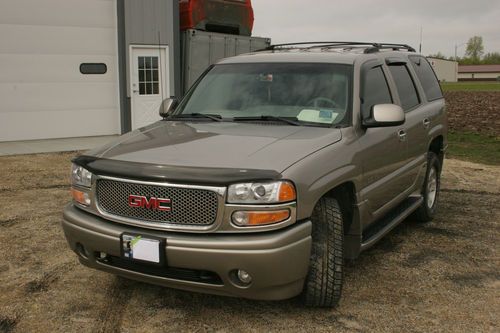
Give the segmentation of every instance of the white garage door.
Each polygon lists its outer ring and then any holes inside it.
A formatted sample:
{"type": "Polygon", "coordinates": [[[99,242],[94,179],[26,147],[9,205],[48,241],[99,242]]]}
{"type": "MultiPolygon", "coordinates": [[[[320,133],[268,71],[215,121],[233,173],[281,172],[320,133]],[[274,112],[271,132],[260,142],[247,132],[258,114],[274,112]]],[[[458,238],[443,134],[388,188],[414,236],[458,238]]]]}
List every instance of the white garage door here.
{"type": "Polygon", "coordinates": [[[0,141],[6,141],[118,134],[120,121],[118,106],[119,102],[117,64],[116,0],[1,0],[0,11],[0,141]],[[107,69],[106,74],[82,74],[79,67],[83,63],[104,63],[107,69]]]}

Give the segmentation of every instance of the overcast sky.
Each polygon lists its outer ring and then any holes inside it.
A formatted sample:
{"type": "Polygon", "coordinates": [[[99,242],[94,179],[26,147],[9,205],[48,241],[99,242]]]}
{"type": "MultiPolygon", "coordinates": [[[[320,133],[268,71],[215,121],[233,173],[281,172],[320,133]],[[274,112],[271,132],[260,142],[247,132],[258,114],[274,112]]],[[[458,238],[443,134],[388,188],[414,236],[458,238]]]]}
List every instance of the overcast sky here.
{"type": "MultiPolygon", "coordinates": [[[[455,45],[467,42],[468,38],[475,35],[482,36],[486,52],[500,52],[500,0],[420,0],[416,1],[400,0],[349,0],[345,1],[325,0],[252,0],[255,15],[254,36],[271,37],[274,44],[278,43],[302,41],[369,41],[403,43],[410,44],[418,50],[421,26],[423,30],[422,53],[426,55],[441,52],[448,56],[453,56],[455,45]]],[[[466,45],[458,46],[458,55],[463,56],[466,45]]]]}

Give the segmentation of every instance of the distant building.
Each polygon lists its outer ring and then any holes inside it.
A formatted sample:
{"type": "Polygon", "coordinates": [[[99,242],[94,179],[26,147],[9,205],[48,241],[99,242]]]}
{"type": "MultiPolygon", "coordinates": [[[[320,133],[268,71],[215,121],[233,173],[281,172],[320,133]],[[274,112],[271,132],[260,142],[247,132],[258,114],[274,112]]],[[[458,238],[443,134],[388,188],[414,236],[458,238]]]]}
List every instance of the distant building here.
{"type": "Polygon", "coordinates": [[[458,81],[489,81],[500,80],[500,65],[460,65],[458,68],[458,81]]]}
{"type": "Polygon", "coordinates": [[[455,61],[428,57],[428,59],[434,70],[440,82],[457,82],[458,76],[458,62],[455,61]]]}

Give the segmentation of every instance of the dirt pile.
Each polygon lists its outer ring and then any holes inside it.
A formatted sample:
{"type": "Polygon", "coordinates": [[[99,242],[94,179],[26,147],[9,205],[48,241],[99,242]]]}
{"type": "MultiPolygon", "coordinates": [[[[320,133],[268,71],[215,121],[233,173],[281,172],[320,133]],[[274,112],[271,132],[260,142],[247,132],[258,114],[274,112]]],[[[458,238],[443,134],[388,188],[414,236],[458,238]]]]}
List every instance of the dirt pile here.
{"type": "Polygon", "coordinates": [[[492,135],[500,136],[500,92],[487,92],[465,91],[453,91],[445,93],[447,105],[447,111],[449,126],[449,130],[462,131],[469,131],[492,135]]]}

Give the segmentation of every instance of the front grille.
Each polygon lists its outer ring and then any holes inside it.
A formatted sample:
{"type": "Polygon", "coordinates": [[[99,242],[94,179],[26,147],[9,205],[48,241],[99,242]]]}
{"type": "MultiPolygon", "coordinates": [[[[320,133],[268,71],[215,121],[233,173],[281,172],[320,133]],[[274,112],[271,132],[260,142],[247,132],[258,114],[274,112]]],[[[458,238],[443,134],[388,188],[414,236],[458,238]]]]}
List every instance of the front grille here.
{"type": "Polygon", "coordinates": [[[108,213],[113,215],[137,220],[143,222],[151,222],[198,226],[205,226],[213,224],[216,220],[218,207],[218,200],[217,193],[209,190],[171,187],[133,183],[104,179],[98,179],[96,187],[96,195],[98,203],[101,209],[108,213]],[[129,206],[129,195],[143,196],[149,199],[150,197],[167,199],[171,199],[171,211],[163,211],[147,208],[129,206]]]}

